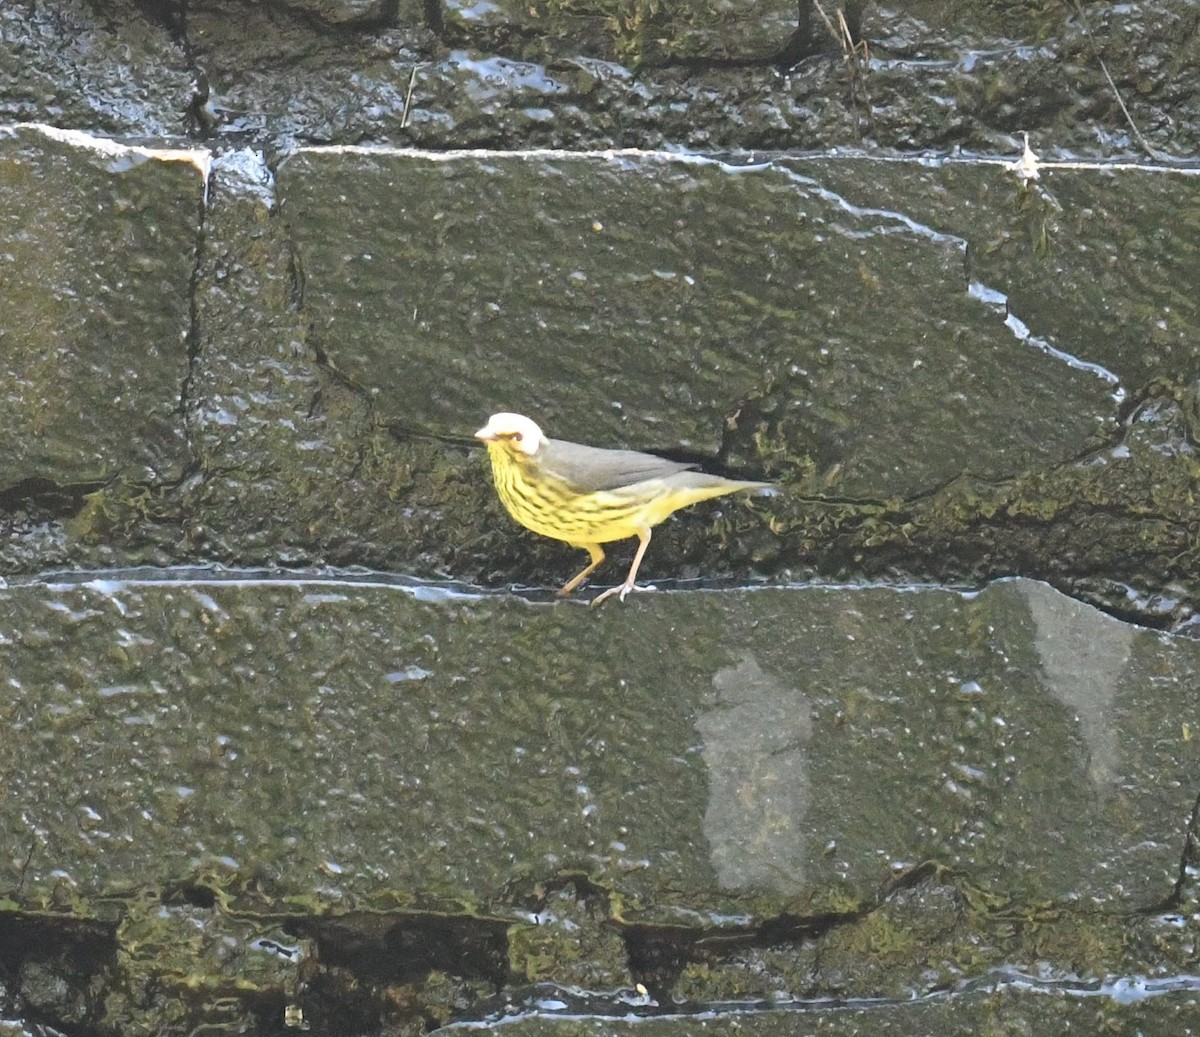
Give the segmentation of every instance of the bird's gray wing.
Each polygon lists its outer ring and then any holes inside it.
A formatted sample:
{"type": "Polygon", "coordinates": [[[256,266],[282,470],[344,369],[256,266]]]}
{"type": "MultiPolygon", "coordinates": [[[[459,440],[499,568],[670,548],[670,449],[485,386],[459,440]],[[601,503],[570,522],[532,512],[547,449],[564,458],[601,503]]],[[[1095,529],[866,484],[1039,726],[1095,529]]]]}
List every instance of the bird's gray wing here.
{"type": "Polygon", "coordinates": [[[597,448],[548,438],[536,452],[540,468],[547,474],[561,480],[577,493],[586,493],[613,489],[648,480],[666,477],[685,470],[696,468],[695,464],[672,461],[655,455],[633,451],[597,448]]]}

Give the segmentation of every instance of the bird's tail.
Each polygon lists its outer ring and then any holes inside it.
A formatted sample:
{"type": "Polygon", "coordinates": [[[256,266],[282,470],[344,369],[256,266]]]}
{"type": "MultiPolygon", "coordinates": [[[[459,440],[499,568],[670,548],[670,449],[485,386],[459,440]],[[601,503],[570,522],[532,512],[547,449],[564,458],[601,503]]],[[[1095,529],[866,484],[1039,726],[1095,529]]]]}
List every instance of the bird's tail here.
{"type": "Polygon", "coordinates": [[[678,494],[692,503],[735,492],[762,489],[774,489],[774,484],[758,481],[734,480],[701,472],[685,471],[674,474],[666,480],[671,488],[672,494],[678,494]]]}

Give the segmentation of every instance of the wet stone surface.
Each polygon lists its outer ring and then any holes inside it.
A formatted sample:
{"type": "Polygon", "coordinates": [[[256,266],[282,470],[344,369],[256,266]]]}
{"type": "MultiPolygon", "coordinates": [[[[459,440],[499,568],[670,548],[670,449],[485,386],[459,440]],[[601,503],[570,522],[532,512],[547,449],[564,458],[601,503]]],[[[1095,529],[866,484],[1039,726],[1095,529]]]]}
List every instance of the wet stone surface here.
{"type": "Polygon", "coordinates": [[[243,965],[248,986],[300,995],[288,975],[303,957],[382,984],[415,983],[430,968],[504,985],[572,978],[557,962],[590,962],[576,977],[610,989],[642,980],[660,996],[694,1001],[789,996],[895,997],[982,977],[990,967],[1047,961],[1052,975],[1150,974],[1184,964],[1188,952],[1163,939],[1189,892],[1179,885],[1200,750],[1190,718],[1200,652],[1194,642],[1131,628],[1033,581],[1006,581],[977,595],[880,589],[641,595],[635,607],[597,613],[582,606],[337,581],[206,581],[181,579],[14,585],[0,593],[0,661],[7,689],[1,766],[14,793],[4,800],[3,882],[9,908],[81,912],[116,927],[100,941],[130,948],[126,978],[177,967],[175,953],[218,954],[219,932],[255,948],[243,965]],[[182,944],[178,928],[198,909],[206,924],[182,944]],[[712,641],[680,639],[693,629],[720,630],[712,641]],[[456,948],[430,960],[428,948],[449,939],[456,948]]]}
{"type": "Polygon", "coordinates": [[[705,2],[687,4],[520,2],[393,4],[307,2],[272,12],[233,0],[192,6],[185,15],[118,0],[99,7],[83,0],[56,0],[52,4],[8,5],[0,16],[0,120],[37,120],[113,134],[216,138],[224,144],[287,147],[300,143],[372,141],[432,148],[553,146],[818,149],[842,147],[914,152],[925,149],[1007,153],[1029,131],[1041,150],[1073,155],[1145,154],[1144,147],[1185,159],[1196,150],[1197,41],[1189,5],[1166,0],[1138,5],[1086,6],[973,3],[825,4],[832,20],[841,7],[861,46],[850,52],[808,4],[763,0],[735,5],[705,2]],[[192,83],[202,71],[209,91],[202,102],[192,83]]]}
{"type": "MultiPolygon", "coordinates": [[[[84,325],[88,354],[103,358],[82,392],[55,400],[74,466],[9,468],[2,490],[13,504],[11,535],[0,547],[7,570],[211,560],[236,565],[354,565],[487,583],[560,583],[576,559],[567,549],[517,532],[499,510],[470,432],[501,406],[532,412],[552,435],[667,452],[729,475],[771,478],[788,489],[779,499],[695,510],[672,521],[647,558],[648,577],[804,572],[973,582],[1016,570],[1040,575],[1112,608],[1184,627],[1194,603],[1195,325],[1192,301],[1172,287],[1191,278],[1195,257],[1143,223],[1187,208],[1187,177],[1052,171],[1025,188],[1002,166],[782,159],[747,166],[664,155],[435,156],[302,150],[273,171],[251,150],[217,156],[192,239],[199,243],[190,271],[183,268],[179,234],[142,243],[150,266],[175,264],[192,300],[185,316],[158,305],[153,282],[133,281],[151,324],[180,319],[175,353],[84,325]],[[113,408],[154,386],[158,425],[115,431],[113,408]],[[1091,243],[1061,217],[1068,197],[1073,211],[1105,209],[1113,240],[1091,243]],[[150,470],[138,458],[163,450],[152,432],[166,422],[173,465],[150,470]],[[1134,267],[1122,262],[1124,242],[1146,241],[1134,267]],[[112,455],[107,465],[81,463],[100,449],[112,455]],[[893,209],[870,204],[885,189],[893,209]]],[[[40,326],[44,295],[72,297],[72,274],[47,263],[14,227],[14,257],[25,240],[27,289],[9,313],[14,335],[40,326]]],[[[31,437],[29,392],[49,393],[56,370],[12,381],[14,458],[56,442],[31,437]]],[[[159,203],[177,217],[196,202],[186,161],[135,166],[180,193],[159,203]]],[[[45,236],[69,256],[105,251],[105,231],[78,251],[66,229],[45,236]]],[[[88,274],[108,293],[128,278],[91,265],[88,274]]],[[[119,150],[102,161],[111,168],[145,159],[119,150]]],[[[134,174],[109,168],[105,197],[134,174]]],[[[31,185],[23,206],[46,204],[31,185]]],[[[64,146],[46,141],[44,163],[64,146]]]]}
{"type": "MultiPolygon", "coordinates": [[[[928,1033],[1191,1032],[1195,1029],[1200,811],[1196,700],[1198,352],[1195,174],[1197,62],[1194,5],[824,4],[850,31],[839,41],[808,3],[301,0],[287,5],[52,0],[0,4],[0,837],[0,1030],[86,1036],[228,1032],[414,1035],[457,1022],[542,1031],[928,1033]],[[498,408],[528,410],[553,436],[664,452],[727,475],[775,480],[779,496],[699,505],[658,527],[641,575],[667,590],[596,610],[551,599],[579,553],[517,530],[499,508],[473,430],[498,408]],[[1042,160],[1012,169],[1025,131],[1042,160]]],[[[632,550],[616,544],[597,584],[617,580],[632,550]]]]}
{"type": "MultiPolygon", "coordinates": [[[[524,157],[439,162],[424,158],[303,153],[288,160],[279,173],[280,200],[305,271],[304,305],[312,320],[312,340],[338,371],[370,391],[381,416],[412,427],[453,431],[477,403],[555,418],[552,434],[568,439],[664,448],[663,425],[681,446],[715,458],[738,413],[773,394],[789,409],[771,416],[784,429],[843,430],[828,447],[843,467],[837,486],[849,494],[912,495],[970,467],[989,479],[1077,455],[1115,412],[1112,382],[1031,347],[1012,333],[985,302],[968,293],[967,240],[897,213],[850,204],[838,190],[867,172],[824,165],[819,176],[802,164],[745,168],[695,160],[524,157]],[[918,453],[898,430],[919,430],[928,447],[918,453]],[[872,420],[847,428],[851,410],[872,414],[872,420]]],[[[782,454],[792,443],[769,444],[782,454]]]]}
{"type": "Polygon", "coordinates": [[[891,1006],[848,1005],[823,1013],[817,1005],[810,1012],[786,1010],[755,1014],[739,1012],[713,1019],[691,1020],[686,1018],[581,1020],[553,1018],[551,1010],[506,1024],[506,1030],[522,1037],[587,1037],[600,1033],[617,1036],[670,1034],[674,1037],[725,1037],[736,1034],[751,1037],[787,1037],[798,1032],[817,1032],[835,1037],[860,1037],[863,1033],[888,1037],[924,1037],[935,1033],[944,1037],[976,1037],[1002,1025],[1017,1033],[1089,1031],[1107,1028],[1117,1032],[1131,1030],[1149,1037],[1186,1037],[1200,1032],[1196,1024],[1197,994],[1185,992],[1139,1003],[1136,999],[1122,1004],[1098,995],[1076,1000],[1043,992],[1004,988],[968,999],[938,999],[891,1006]]]}
{"type": "Polygon", "coordinates": [[[987,889],[1028,899],[1081,897],[1131,910],[1165,898],[1178,868],[1198,749],[1189,718],[1199,656],[1193,642],[1138,631],[1032,581],[1001,583],[972,598],[945,591],[828,590],[642,595],[636,611],[525,603],[505,597],[462,598],[349,583],[112,583],[100,580],[79,586],[30,584],[3,591],[8,773],[23,791],[8,803],[10,883],[30,905],[49,901],[63,881],[89,896],[123,885],[163,885],[214,859],[262,874],[283,890],[302,891],[322,872],[323,897],[367,896],[380,887],[493,907],[511,883],[579,872],[625,896],[628,915],[702,911],[766,915],[805,904],[832,883],[864,896],[896,870],[928,859],[969,873],[987,889]],[[679,642],[678,630],[721,630],[715,641],[679,642]],[[74,647],[68,658],[44,650],[67,639],[74,647]]]}
{"type": "Polygon", "coordinates": [[[31,479],[57,484],[100,482],[120,473],[139,480],[167,482],[179,478],[188,456],[179,406],[188,364],[189,301],[204,187],[202,171],[188,161],[154,161],[126,152],[95,154],[31,130],[0,131],[0,175],[5,201],[0,217],[0,269],[5,301],[0,311],[0,403],[6,415],[0,426],[0,490],[31,479]]]}

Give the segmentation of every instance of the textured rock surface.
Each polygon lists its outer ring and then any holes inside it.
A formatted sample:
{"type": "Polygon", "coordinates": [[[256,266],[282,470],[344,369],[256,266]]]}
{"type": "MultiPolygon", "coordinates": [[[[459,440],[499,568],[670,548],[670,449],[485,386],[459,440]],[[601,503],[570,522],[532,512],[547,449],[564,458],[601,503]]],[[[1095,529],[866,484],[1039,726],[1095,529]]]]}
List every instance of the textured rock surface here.
{"type": "MultiPolygon", "coordinates": [[[[416,1034],[456,1021],[550,1031],[956,1033],[1100,1030],[1182,1035],[1194,1026],[1200,819],[1196,728],[1197,483],[1196,34],[1194,5],[842,4],[848,36],[839,41],[808,4],[590,0],[149,4],[57,0],[0,4],[0,780],[0,1009],[13,1032],[118,1035],[221,1031],[416,1034]],[[776,480],[779,496],[695,507],[658,528],[642,574],[665,589],[597,612],[549,594],[577,566],[576,552],[515,529],[497,505],[472,431],[498,407],[527,409],[554,435],[665,452],[723,473],[776,480]],[[1040,157],[1014,168],[1025,130],[1040,157]]],[[[617,544],[597,583],[615,582],[631,551],[617,544]]]]}

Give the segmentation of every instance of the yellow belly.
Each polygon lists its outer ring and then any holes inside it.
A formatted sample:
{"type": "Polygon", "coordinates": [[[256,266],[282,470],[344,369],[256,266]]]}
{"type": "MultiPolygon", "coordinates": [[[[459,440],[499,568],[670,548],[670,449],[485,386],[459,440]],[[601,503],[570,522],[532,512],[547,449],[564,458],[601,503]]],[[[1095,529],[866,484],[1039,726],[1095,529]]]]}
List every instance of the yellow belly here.
{"type": "Polygon", "coordinates": [[[671,490],[660,479],[613,491],[601,491],[585,494],[574,493],[561,483],[540,477],[536,483],[526,479],[521,467],[505,458],[493,457],[493,475],[498,495],[508,512],[517,522],[538,534],[577,545],[606,543],[632,537],[664,520],[671,512],[688,501],[670,502],[671,490]]]}

